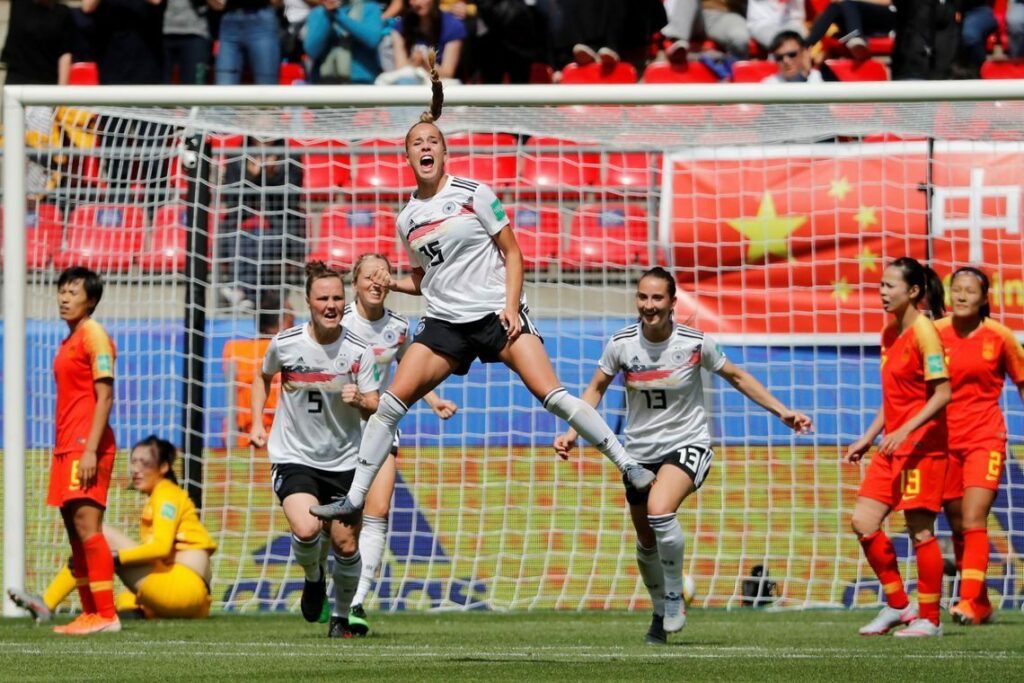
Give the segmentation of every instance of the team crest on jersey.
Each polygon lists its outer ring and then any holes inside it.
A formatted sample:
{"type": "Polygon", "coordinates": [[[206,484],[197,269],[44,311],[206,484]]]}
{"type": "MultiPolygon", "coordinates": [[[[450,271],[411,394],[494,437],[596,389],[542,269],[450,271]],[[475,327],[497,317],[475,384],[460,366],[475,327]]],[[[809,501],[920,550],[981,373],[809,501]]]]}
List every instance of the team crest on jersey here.
{"type": "Polygon", "coordinates": [[[335,359],[333,364],[335,372],[339,374],[343,374],[349,372],[352,367],[352,365],[347,355],[341,354],[335,359]]]}
{"type": "Polygon", "coordinates": [[[996,356],[996,352],[994,343],[990,340],[986,340],[983,344],[982,353],[983,360],[990,361],[994,360],[996,356]]]}
{"type": "Polygon", "coordinates": [[[455,214],[458,210],[458,204],[453,201],[449,201],[444,204],[442,208],[442,212],[446,215],[451,215],[455,214]]]}
{"type": "Polygon", "coordinates": [[[382,334],[382,338],[386,345],[391,346],[395,345],[398,340],[398,333],[395,329],[391,328],[386,328],[382,334]]]}

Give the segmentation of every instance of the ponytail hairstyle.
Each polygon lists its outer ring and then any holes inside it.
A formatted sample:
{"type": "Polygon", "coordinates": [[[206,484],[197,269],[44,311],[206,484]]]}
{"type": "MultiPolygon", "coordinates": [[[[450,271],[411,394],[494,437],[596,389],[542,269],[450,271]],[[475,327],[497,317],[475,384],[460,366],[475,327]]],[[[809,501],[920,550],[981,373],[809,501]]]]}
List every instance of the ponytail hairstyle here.
{"type": "MultiPolygon", "coordinates": [[[[442,114],[444,100],[443,85],[436,67],[436,51],[430,47],[427,54],[432,93],[429,109],[420,114],[418,122],[411,127],[407,133],[405,143],[408,148],[409,135],[414,127],[420,123],[435,124],[442,114]]],[[[447,147],[443,133],[438,129],[441,138],[442,146],[446,151],[447,147]]]]}
{"type": "Polygon", "coordinates": [[[344,283],[341,273],[319,260],[315,260],[307,263],[305,267],[306,280],[305,287],[306,298],[310,295],[312,285],[316,280],[328,278],[337,278],[344,283]]]}
{"type": "Polygon", "coordinates": [[[925,300],[928,312],[933,320],[937,320],[945,315],[945,294],[942,280],[932,268],[923,265],[911,257],[900,257],[889,265],[899,268],[909,289],[916,286],[919,292],[917,297],[911,300],[916,307],[920,301],[925,300]]]}
{"type": "Polygon", "coordinates": [[[659,279],[666,283],[670,299],[676,297],[676,283],[674,277],[664,268],[660,266],[656,266],[651,268],[642,274],[638,282],[648,277],[659,279]]]}
{"type": "Polygon", "coordinates": [[[368,252],[360,255],[357,259],[352,268],[353,285],[358,278],[362,267],[367,261],[374,260],[379,260],[384,262],[390,272],[392,270],[392,265],[387,257],[381,254],[372,252],[368,252]]]}
{"type": "Polygon", "coordinates": [[[991,312],[989,300],[989,292],[990,282],[988,277],[984,272],[977,268],[972,266],[964,266],[957,269],[952,275],[950,280],[951,284],[959,275],[970,275],[977,279],[980,284],[982,297],[982,301],[979,312],[980,317],[983,320],[991,316],[991,312]]]}
{"type": "Polygon", "coordinates": [[[155,434],[151,434],[138,442],[132,448],[132,450],[145,447],[150,448],[157,460],[157,466],[164,463],[168,464],[168,469],[165,478],[175,484],[179,484],[174,469],[174,465],[177,458],[177,451],[174,445],[168,441],[159,437],[155,434]]]}

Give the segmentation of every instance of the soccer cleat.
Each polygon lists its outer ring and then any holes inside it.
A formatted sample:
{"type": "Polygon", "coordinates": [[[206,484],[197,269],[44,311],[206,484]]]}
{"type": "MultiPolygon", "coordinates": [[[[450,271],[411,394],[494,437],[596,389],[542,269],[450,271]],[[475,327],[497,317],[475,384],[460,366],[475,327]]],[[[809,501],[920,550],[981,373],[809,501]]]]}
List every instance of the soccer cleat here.
{"type": "Polygon", "coordinates": [[[344,617],[335,616],[331,615],[329,623],[328,636],[330,638],[352,638],[353,634],[348,625],[348,620],[344,617]]]}
{"type": "Polygon", "coordinates": [[[648,490],[655,480],[656,476],[654,473],[638,464],[627,466],[623,472],[632,487],[636,490],[640,492],[648,490]]]}
{"type": "Polygon", "coordinates": [[[305,580],[301,597],[300,605],[302,614],[306,621],[312,623],[319,621],[326,598],[326,577],[322,571],[319,579],[315,581],[305,580]]]}
{"type": "Polygon", "coordinates": [[[52,630],[55,633],[62,634],[66,634],[71,627],[77,624],[88,622],[97,615],[93,613],[88,613],[82,612],[74,619],[72,621],[65,624],[54,626],[52,630]]]}
{"type": "Polygon", "coordinates": [[[66,627],[67,628],[62,632],[66,635],[90,635],[103,632],[108,633],[115,633],[121,631],[121,623],[116,614],[112,617],[104,617],[98,614],[90,614],[88,619],[81,620],[77,619],[66,627]]]}
{"type": "Polygon", "coordinates": [[[956,623],[966,626],[977,625],[988,623],[992,620],[993,612],[991,605],[981,605],[969,600],[962,600],[957,604],[949,609],[950,614],[956,623]]]}
{"type": "Polygon", "coordinates": [[[354,605],[350,608],[348,616],[348,623],[349,629],[355,636],[365,636],[370,631],[366,613],[362,605],[354,605]]]}
{"type": "Polygon", "coordinates": [[[860,635],[885,635],[894,628],[902,624],[909,624],[917,619],[917,612],[909,603],[908,606],[902,609],[896,609],[888,606],[884,606],[873,620],[859,630],[860,635]]]}
{"type": "Polygon", "coordinates": [[[664,628],[664,619],[663,615],[653,614],[651,624],[644,638],[645,643],[651,645],[663,645],[667,644],[667,635],[664,628]]]}
{"type": "Polygon", "coordinates": [[[325,521],[351,519],[358,516],[361,512],[361,508],[357,508],[349,503],[347,496],[342,496],[328,504],[311,506],[309,510],[311,514],[320,519],[325,521]]]}
{"type": "Polygon", "coordinates": [[[916,618],[905,628],[895,633],[894,637],[938,637],[943,635],[941,624],[935,624],[928,619],[922,618],[916,618]]]}
{"type": "Polygon", "coordinates": [[[325,599],[323,602],[323,606],[317,623],[325,624],[329,623],[331,615],[331,608],[329,600],[325,599]]]}
{"type": "Polygon", "coordinates": [[[8,595],[12,602],[19,607],[28,611],[36,623],[42,623],[49,622],[52,618],[52,612],[40,596],[18,589],[13,588],[8,590],[8,595]]]}
{"type": "Polygon", "coordinates": [[[665,593],[665,612],[663,624],[666,633],[674,633],[682,630],[686,624],[686,609],[682,597],[676,593],[665,593]]]}

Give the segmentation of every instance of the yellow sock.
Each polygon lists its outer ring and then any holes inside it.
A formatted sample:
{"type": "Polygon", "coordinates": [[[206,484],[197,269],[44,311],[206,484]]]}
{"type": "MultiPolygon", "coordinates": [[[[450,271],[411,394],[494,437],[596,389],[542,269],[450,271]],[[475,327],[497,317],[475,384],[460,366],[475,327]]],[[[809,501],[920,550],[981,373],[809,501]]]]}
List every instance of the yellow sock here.
{"type": "Polygon", "coordinates": [[[43,596],[43,600],[51,610],[55,610],[60,603],[76,588],[76,580],[69,568],[65,565],[55,577],[47,588],[43,596]]]}

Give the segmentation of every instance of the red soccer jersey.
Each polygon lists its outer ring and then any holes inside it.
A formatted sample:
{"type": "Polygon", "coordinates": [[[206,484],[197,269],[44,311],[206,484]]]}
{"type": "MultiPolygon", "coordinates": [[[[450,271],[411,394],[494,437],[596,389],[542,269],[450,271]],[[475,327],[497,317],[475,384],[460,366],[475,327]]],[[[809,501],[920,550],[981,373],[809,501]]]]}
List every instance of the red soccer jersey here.
{"type": "Polygon", "coordinates": [[[1016,385],[1024,381],[1024,350],[1010,329],[988,317],[971,335],[961,338],[953,327],[951,318],[945,318],[935,323],[944,346],[949,369],[952,393],[947,419],[950,450],[966,450],[977,445],[1006,439],[1006,426],[999,404],[1006,374],[1016,385]]]}
{"type": "MultiPolygon", "coordinates": [[[[895,322],[887,326],[882,332],[881,366],[883,401],[886,433],[890,434],[907,422],[923,408],[932,393],[927,381],[948,377],[941,340],[933,322],[922,313],[909,328],[900,333],[895,322]]],[[[912,432],[894,456],[904,456],[912,454],[944,456],[947,450],[947,435],[945,415],[941,412],[912,432]]]]}
{"type": "MultiPolygon", "coordinates": [[[[82,322],[73,333],[62,342],[54,361],[54,372],[57,389],[55,454],[83,451],[88,438],[96,405],[94,382],[99,379],[114,378],[115,349],[112,341],[100,324],[91,318],[82,322]]],[[[115,449],[114,435],[108,423],[96,452],[103,453],[115,449]]]]}

